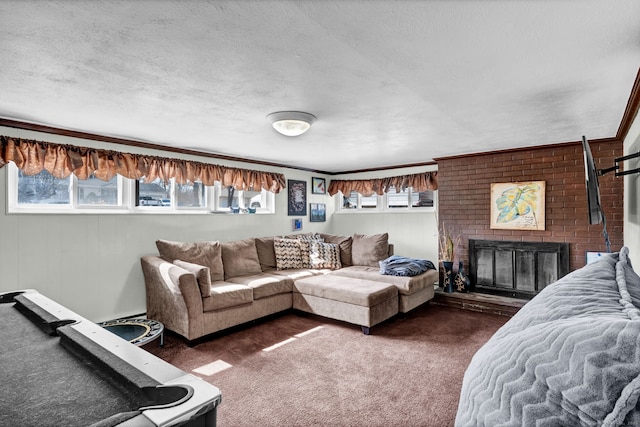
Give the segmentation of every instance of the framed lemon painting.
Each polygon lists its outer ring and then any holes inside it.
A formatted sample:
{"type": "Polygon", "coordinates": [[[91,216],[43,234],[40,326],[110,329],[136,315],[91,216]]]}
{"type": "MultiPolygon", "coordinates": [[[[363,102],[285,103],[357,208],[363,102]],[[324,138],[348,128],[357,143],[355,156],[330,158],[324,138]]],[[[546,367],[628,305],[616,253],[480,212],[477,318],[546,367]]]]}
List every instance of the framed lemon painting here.
{"type": "Polygon", "coordinates": [[[490,228],[495,229],[528,230],[545,230],[545,181],[532,181],[534,182],[514,183],[491,183],[491,220],[490,228]]]}

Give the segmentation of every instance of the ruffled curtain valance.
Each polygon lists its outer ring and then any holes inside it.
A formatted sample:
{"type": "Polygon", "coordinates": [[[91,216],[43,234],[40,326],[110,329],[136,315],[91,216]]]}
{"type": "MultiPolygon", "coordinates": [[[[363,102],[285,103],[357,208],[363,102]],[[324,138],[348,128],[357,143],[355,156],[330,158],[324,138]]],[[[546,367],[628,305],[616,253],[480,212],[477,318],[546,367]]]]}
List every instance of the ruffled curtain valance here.
{"type": "Polygon", "coordinates": [[[173,178],[180,184],[199,181],[205,185],[212,186],[216,180],[224,186],[232,186],[237,190],[257,190],[262,189],[277,193],[286,187],[284,174],[229,167],[185,160],[135,154],[106,150],[0,136],[0,168],[11,161],[27,175],[34,175],[45,170],[57,178],[66,178],[72,173],[80,179],[86,179],[92,174],[101,180],[108,181],[118,174],[131,179],[139,179],[143,177],[149,182],[159,178],[166,182],[173,178]]]}
{"type": "Polygon", "coordinates": [[[431,171],[422,173],[383,178],[378,178],[363,180],[331,180],[328,190],[328,195],[334,196],[339,190],[344,195],[349,195],[351,191],[355,191],[365,196],[370,196],[374,194],[381,195],[386,192],[392,187],[400,190],[404,190],[410,186],[415,191],[421,192],[429,190],[438,190],[437,171],[431,171]]]}

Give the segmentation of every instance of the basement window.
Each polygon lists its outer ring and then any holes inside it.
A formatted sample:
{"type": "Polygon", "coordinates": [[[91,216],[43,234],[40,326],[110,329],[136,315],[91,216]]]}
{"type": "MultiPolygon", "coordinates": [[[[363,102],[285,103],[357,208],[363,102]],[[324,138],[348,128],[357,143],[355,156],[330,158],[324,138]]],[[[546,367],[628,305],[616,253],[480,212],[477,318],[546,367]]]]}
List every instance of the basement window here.
{"type": "Polygon", "coordinates": [[[250,190],[237,191],[230,187],[222,187],[218,182],[213,186],[206,186],[200,182],[179,184],[172,180],[166,183],[159,179],[149,182],[144,179],[133,180],[117,175],[109,181],[104,181],[92,176],[85,180],[80,180],[73,175],[62,179],[55,178],[46,170],[34,175],[26,175],[11,162],[6,165],[7,177],[8,213],[131,213],[158,214],[184,213],[205,214],[210,212],[247,214],[252,213],[275,213],[275,194],[262,189],[258,191],[250,190]]]}
{"type": "Polygon", "coordinates": [[[336,196],[336,212],[404,212],[435,211],[435,192],[430,190],[422,192],[415,191],[410,187],[399,191],[392,187],[389,191],[381,196],[375,194],[371,196],[364,196],[354,191],[350,193],[348,197],[343,196],[340,191],[336,196]]]}
{"type": "Polygon", "coordinates": [[[390,209],[399,209],[410,210],[426,208],[434,208],[434,191],[429,190],[422,192],[414,191],[412,187],[408,187],[403,190],[398,191],[395,187],[391,187],[385,196],[387,202],[386,206],[390,209]]]}
{"type": "Polygon", "coordinates": [[[171,181],[166,183],[159,179],[155,179],[154,181],[147,182],[145,178],[143,177],[136,182],[136,195],[135,206],[142,208],[149,208],[153,209],[171,206],[171,181]]]}
{"type": "Polygon", "coordinates": [[[92,175],[87,180],[79,180],[74,175],[64,178],[56,178],[45,170],[33,175],[27,175],[12,163],[6,165],[7,175],[8,212],[59,213],[73,212],[84,213],[88,211],[111,212],[125,207],[124,198],[125,190],[124,179],[118,176],[108,181],[101,180],[92,175]]]}
{"type": "Polygon", "coordinates": [[[341,209],[344,210],[375,209],[379,206],[379,198],[376,194],[369,196],[364,196],[359,193],[353,190],[348,197],[341,196],[341,209]]]}
{"type": "Polygon", "coordinates": [[[163,212],[179,210],[184,211],[190,210],[197,211],[208,211],[206,186],[199,182],[180,184],[173,179],[166,182],[158,178],[150,182],[146,182],[144,177],[136,182],[135,196],[135,206],[142,211],[146,212],[151,211],[163,212]]]}
{"type": "Polygon", "coordinates": [[[77,190],[75,193],[77,196],[76,200],[78,205],[91,207],[94,206],[122,206],[122,178],[118,176],[113,177],[110,181],[104,181],[92,175],[87,180],[79,180],[74,177],[73,181],[77,186],[77,190]]]}
{"type": "Polygon", "coordinates": [[[35,175],[27,175],[22,171],[18,169],[17,178],[17,205],[31,205],[68,207],[71,206],[71,176],[66,178],[60,179],[56,178],[45,170],[35,175]]]}
{"type": "Polygon", "coordinates": [[[265,190],[256,191],[254,190],[237,190],[232,186],[223,186],[217,182],[214,187],[214,212],[220,212],[243,213],[274,213],[274,194],[265,190]]]}

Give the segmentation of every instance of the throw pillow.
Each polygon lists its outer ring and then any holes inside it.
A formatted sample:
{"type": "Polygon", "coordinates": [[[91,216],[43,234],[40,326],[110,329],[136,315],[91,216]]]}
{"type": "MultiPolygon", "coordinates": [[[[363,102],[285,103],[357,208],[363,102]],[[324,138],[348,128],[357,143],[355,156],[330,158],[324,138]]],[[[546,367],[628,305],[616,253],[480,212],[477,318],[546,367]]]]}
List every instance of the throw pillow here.
{"type": "Polygon", "coordinates": [[[211,282],[221,281],[224,280],[224,269],[221,254],[221,247],[219,241],[192,242],[192,243],[171,241],[165,240],[156,240],[156,246],[162,259],[172,263],[176,259],[208,267],[210,271],[210,276],[211,282]]]}
{"type": "Polygon", "coordinates": [[[298,235],[297,239],[299,242],[302,260],[303,268],[312,268],[310,259],[311,245],[314,242],[321,242],[324,240],[317,234],[305,234],[303,235],[298,235]]]}
{"type": "Polygon", "coordinates": [[[286,235],[282,236],[282,238],[289,239],[310,240],[315,240],[319,238],[320,238],[319,234],[310,232],[311,233],[302,233],[286,235]]]}
{"type": "Polygon", "coordinates": [[[201,294],[202,298],[210,297],[211,291],[211,287],[210,270],[208,267],[176,259],[173,262],[173,264],[182,268],[192,273],[196,276],[197,281],[201,294]]]}
{"type": "Polygon", "coordinates": [[[351,236],[337,235],[321,233],[320,236],[323,238],[324,242],[337,244],[339,246],[341,263],[343,267],[353,266],[352,259],[352,246],[353,240],[351,236]]]}
{"type": "Polygon", "coordinates": [[[364,266],[379,267],[379,261],[386,259],[388,256],[389,249],[388,240],[388,233],[384,233],[382,234],[369,235],[353,234],[352,252],[352,259],[353,265],[364,266]]]}
{"type": "Polygon", "coordinates": [[[222,258],[224,266],[224,275],[225,279],[235,277],[262,273],[262,272],[254,238],[246,239],[221,243],[222,251],[222,258]]]}
{"type": "Polygon", "coordinates": [[[302,264],[302,268],[311,268],[310,257],[311,248],[311,244],[313,240],[302,239],[298,240],[297,239],[300,250],[300,255],[302,264]]]}
{"type": "Polygon", "coordinates": [[[337,244],[315,241],[310,243],[311,248],[310,255],[310,267],[316,269],[328,269],[335,270],[341,268],[341,264],[339,247],[337,244]]]}
{"type": "Polygon", "coordinates": [[[255,241],[258,257],[260,262],[261,268],[263,272],[275,269],[277,268],[274,246],[274,237],[264,237],[262,238],[256,238],[255,241]]]}
{"type": "Polygon", "coordinates": [[[300,241],[297,239],[292,239],[274,238],[274,248],[275,252],[277,269],[280,270],[302,268],[306,267],[303,263],[300,241]]]}

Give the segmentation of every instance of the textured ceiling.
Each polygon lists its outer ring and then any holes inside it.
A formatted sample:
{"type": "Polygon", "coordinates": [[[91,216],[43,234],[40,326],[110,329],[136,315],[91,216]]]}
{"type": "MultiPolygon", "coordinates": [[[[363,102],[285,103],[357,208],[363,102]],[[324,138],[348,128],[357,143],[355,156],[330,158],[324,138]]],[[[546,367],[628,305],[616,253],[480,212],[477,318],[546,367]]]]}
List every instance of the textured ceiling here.
{"type": "Polygon", "coordinates": [[[640,0],[593,1],[589,0],[539,1],[382,1],[191,1],[3,0],[0,4],[0,117],[64,128],[323,171],[335,172],[427,162],[441,156],[576,141],[584,134],[591,139],[616,136],[640,63],[640,0]],[[275,133],[264,116],[279,110],[303,110],[319,117],[309,132],[295,139],[275,133]]]}

